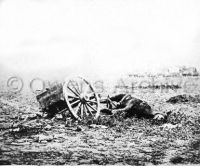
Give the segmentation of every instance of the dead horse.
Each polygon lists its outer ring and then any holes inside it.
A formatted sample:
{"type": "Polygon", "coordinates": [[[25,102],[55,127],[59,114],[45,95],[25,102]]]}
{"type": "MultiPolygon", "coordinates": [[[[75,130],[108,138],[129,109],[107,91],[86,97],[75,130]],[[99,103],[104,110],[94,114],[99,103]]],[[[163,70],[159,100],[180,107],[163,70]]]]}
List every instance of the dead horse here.
{"type": "Polygon", "coordinates": [[[165,114],[153,112],[152,108],[149,106],[147,102],[141,100],[134,97],[129,94],[119,94],[109,97],[106,99],[101,100],[101,103],[103,103],[107,104],[108,109],[102,109],[101,112],[104,113],[111,115],[112,115],[125,112],[125,118],[135,116],[139,118],[143,118],[152,119],[160,121],[167,122],[168,117],[171,113],[172,112],[168,112],[165,114]],[[113,107],[114,104],[114,109],[113,107]]]}

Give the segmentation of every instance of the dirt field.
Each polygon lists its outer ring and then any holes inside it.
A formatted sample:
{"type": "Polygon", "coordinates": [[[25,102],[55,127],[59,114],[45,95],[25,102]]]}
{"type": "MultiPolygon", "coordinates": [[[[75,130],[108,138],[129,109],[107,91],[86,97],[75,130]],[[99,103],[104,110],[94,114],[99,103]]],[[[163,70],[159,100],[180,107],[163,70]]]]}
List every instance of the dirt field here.
{"type": "MultiPolygon", "coordinates": [[[[75,122],[70,126],[66,127],[64,122],[58,117],[51,119],[44,119],[40,118],[31,121],[25,125],[23,129],[19,130],[12,130],[11,126],[25,119],[26,115],[33,116],[39,111],[39,106],[33,93],[14,93],[8,92],[2,85],[0,95],[0,164],[87,164],[96,164],[100,165],[113,164],[138,165],[165,164],[169,165],[176,164],[200,164],[200,103],[184,103],[174,104],[166,103],[166,100],[175,95],[186,93],[193,93],[198,94],[200,89],[196,89],[192,92],[186,92],[183,88],[175,90],[169,89],[165,90],[146,88],[137,88],[132,91],[132,95],[148,102],[152,108],[158,111],[165,112],[172,110],[173,112],[169,119],[170,127],[166,127],[154,124],[149,120],[133,118],[124,120],[120,119],[114,119],[106,117],[101,117],[97,126],[91,127],[86,124],[76,124],[75,122]]],[[[199,85],[199,79],[195,80],[199,85]]],[[[101,95],[107,95],[106,91],[101,95]]]]}

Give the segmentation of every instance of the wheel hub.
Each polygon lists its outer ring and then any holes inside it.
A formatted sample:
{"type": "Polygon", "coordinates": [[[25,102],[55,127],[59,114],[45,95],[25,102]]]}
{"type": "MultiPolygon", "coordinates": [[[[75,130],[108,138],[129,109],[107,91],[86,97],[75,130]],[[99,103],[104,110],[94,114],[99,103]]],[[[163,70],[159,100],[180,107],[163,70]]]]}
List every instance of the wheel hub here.
{"type": "Polygon", "coordinates": [[[81,103],[85,104],[87,102],[88,98],[88,96],[87,95],[82,93],[80,96],[81,103]]]}

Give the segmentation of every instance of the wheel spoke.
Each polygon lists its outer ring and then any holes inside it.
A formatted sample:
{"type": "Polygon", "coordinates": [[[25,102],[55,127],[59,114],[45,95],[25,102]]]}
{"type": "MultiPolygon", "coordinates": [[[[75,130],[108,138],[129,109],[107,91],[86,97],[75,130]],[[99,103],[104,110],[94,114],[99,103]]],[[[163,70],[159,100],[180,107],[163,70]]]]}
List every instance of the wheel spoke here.
{"type": "Polygon", "coordinates": [[[84,111],[86,115],[87,117],[88,115],[88,111],[87,113],[86,105],[83,104],[84,111]]]}
{"type": "Polygon", "coordinates": [[[78,100],[72,103],[70,103],[72,107],[81,102],[79,101],[81,100],[78,100]]]}
{"type": "Polygon", "coordinates": [[[80,92],[78,91],[79,87],[77,82],[75,81],[70,81],[68,84],[68,86],[71,85],[78,95],[80,95],[80,92]],[[75,87],[77,86],[77,88],[75,87]],[[70,83],[71,83],[72,84],[70,84],[70,83]],[[76,86],[75,85],[76,83],[76,86]]]}
{"type": "Polygon", "coordinates": [[[81,106],[81,103],[79,103],[76,110],[75,109],[75,114],[77,114],[81,106]]]}
{"type": "Polygon", "coordinates": [[[88,112],[93,116],[92,112],[90,111],[86,103],[85,107],[88,112]]]}
{"type": "Polygon", "coordinates": [[[79,97],[79,94],[75,92],[68,86],[67,87],[75,96],[79,97]]]}
{"type": "Polygon", "coordinates": [[[79,84],[79,83],[76,82],[77,90],[75,86],[74,87],[80,96],[81,92],[81,88],[79,84]]]}
{"type": "Polygon", "coordinates": [[[97,105],[97,102],[96,101],[88,100],[86,101],[89,103],[91,103],[97,105]]]}
{"type": "Polygon", "coordinates": [[[81,99],[79,97],[75,97],[75,96],[68,95],[69,98],[72,99],[70,98],[77,99],[81,99]]]}
{"type": "Polygon", "coordinates": [[[82,103],[81,106],[81,118],[83,118],[84,107],[82,103]]]}
{"type": "Polygon", "coordinates": [[[80,95],[82,92],[81,84],[80,86],[79,83],[76,82],[77,90],[76,87],[74,86],[73,85],[74,89],[76,89],[77,93],[80,95]]]}
{"type": "Polygon", "coordinates": [[[80,82],[79,85],[80,88],[79,89],[80,93],[84,92],[83,91],[83,82],[80,82]]]}
{"type": "Polygon", "coordinates": [[[108,100],[111,104],[112,105],[115,107],[117,107],[115,103],[109,98],[108,99],[108,100]]]}
{"type": "Polygon", "coordinates": [[[97,112],[90,104],[86,103],[88,107],[89,107],[96,112],[97,112]]]}
{"type": "MultiPolygon", "coordinates": [[[[76,89],[76,88],[73,84],[73,87],[77,94],[80,95],[80,91],[79,93],[78,89],[76,89]]],[[[79,88],[78,86],[77,88],[79,88]]]]}
{"type": "Polygon", "coordinates": [[[78,101],[80,100],[78,99],[72,99],[70,100],[69,98],[69,103],[72,104],[70,103],[74,103],[78,101]]]}

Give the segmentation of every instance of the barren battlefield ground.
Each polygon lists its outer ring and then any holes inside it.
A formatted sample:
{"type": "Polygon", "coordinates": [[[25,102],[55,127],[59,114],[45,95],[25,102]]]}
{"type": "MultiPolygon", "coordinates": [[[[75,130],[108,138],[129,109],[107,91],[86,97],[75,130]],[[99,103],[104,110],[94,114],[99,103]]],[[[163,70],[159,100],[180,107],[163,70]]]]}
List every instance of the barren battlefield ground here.
{"type": "MultiPolygon", "coordinates": [[[[173,96],[181,94],[200,94],[200,79],[197,77],[189,77],[185,78],[167,78],[168,81],[176,82],[181,85],[181,89],[152,89],[151,87],[141,88],[135,87],[134,89],[130,88],[133,80],[141,81],[143,79],[147,80],[152,78],[129,78],[123,80],[127,84],[126,88],[122,87],[116,91],[126,91],[134,96],[146,101],[154,110],[162,112],[172,111],[173,112],[169,118],[169,123],[176,127],[166,128],[161,125],[154,124],[149,120],[133,118],[127,119],[114,119],[101,116],[97,127],[91,127],[87,124],[78,124],[72,122],[71,126],[66,127],[64,121],[58,117],[51,119],[47,119],[39,118],[28,122],[21,128],[12,129],[12,126],[20,122],[27,116],[33,116],[40,111],[39,106],[33,93],[29,91],[24,91],[20,93],[16,93],[10,92],[6,86],[2,84],[0,90],[0,164],[87,164],[95,164],[104,165],[108,164],[142,165],[149,165],[164,164],[168,165],[179,164],[200,164],[200,103],[191,102],[174,104],[167,103],[166,100],[173,96]]],[[[107,87],[101,91],[101,95],[105,96],[111,93],[111,87],[107,87]]]]}

